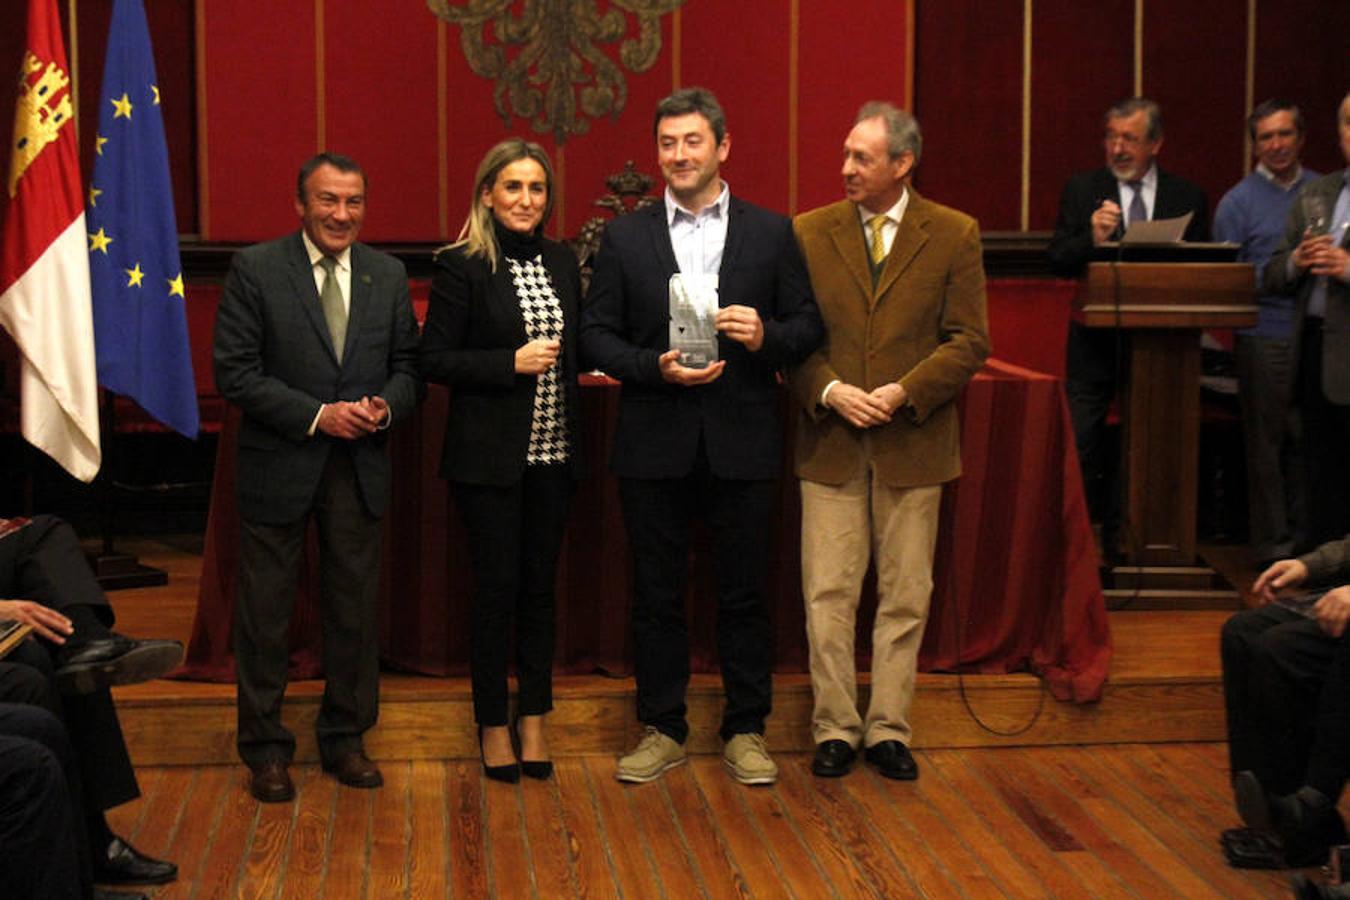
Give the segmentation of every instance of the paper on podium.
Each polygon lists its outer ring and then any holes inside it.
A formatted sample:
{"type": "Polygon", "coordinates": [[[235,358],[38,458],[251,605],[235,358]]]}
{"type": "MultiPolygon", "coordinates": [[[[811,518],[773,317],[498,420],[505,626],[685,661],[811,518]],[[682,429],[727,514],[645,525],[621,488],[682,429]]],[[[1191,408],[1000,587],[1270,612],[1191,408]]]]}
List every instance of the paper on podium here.
{"type": "Polygon", "coordinates": [[[1120,240],[1120,244],[1157,244],[1180,243],[1193,216],[1191,211],[1182,216],[1173,218],[1153,220],[1140,220],[1131,223],[1120,240]]]}

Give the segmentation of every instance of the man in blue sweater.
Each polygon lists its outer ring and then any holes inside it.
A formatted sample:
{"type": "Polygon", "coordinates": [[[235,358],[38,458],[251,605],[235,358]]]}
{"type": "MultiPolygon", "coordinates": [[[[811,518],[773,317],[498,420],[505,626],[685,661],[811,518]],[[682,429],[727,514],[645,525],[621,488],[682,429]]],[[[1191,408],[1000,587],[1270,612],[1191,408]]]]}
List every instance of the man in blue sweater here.
{"type": "MultiPolygon", "coordinates": [[[[1308,539],[1301,518],[1303,488],[1298,482],[1296,430],[1291,427],[1295,413],[1293,392],[1297,361],[1292,349],[1293,296],[1263,293],[1258,296],[1259,324],[1238,333],[1235,347],[1246,449],[1250,543],[1261,568],[1305,548],[1301,543],[1308,539]]],[[[1299,157],[1305,140],[1304,121],[1297,105],[1273,98],[1258,105],[1247,120],[1257,167],[1222,197],[1215,215],[1214,239],[1240,244],[1239,259],[1254,263],[1259,286],[1263,269],[1279,243],[1290,208],[1303,184],[1318,176],[1301,166],[1299,157]]]]}

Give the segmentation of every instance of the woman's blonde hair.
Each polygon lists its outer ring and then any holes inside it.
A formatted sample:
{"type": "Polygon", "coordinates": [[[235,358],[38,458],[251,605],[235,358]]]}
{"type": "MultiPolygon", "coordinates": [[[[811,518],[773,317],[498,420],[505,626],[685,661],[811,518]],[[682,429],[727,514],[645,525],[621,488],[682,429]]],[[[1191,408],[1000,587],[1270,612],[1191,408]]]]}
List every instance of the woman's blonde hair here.
{"type": "Polygon", "coordinates": [[[448,248],[464,247],[467,255],[479,257],[488,263],[492,271],[496,271],[499,249],[494,231],[492,210],[482,202],[483,191],[492,189],[501,170],[512,163],[525,159],[531,159],[538,163],[544,171],[547,197],[540,225],[548,221],[554,202],[554,179],[552,167],[546,152],[539,144],[518,138],[510,138],[495,145],[485,154],[477,169],[469,212],[457,239],[448,248]]]}

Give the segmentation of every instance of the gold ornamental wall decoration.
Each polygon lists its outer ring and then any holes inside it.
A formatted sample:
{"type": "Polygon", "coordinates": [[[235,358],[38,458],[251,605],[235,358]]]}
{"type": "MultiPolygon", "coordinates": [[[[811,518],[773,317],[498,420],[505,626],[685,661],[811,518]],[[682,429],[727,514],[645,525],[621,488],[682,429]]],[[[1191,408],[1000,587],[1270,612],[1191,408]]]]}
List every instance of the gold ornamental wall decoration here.
{"type": "Polygon", "coordinates": [[[617,118],[626,105],[627,89],[624,72],[643,73],[655,63],[661,50],[661,17],[681,7],[686,0],[608,0],[602,13],[594,0],[468,0],[456,4],[448,0],[426,0],[434,15],[461,28],[461,48],[474,74],[495,80],[494,104],[508,128],[513,116],[529,119],[535,132],[553,134],[558,144],[589,130],[589,119],[607,115],[617,118]],[[617,43],[620,68],[603,48],[617,43]],[[637,35],[631,36],[631,17],[636,17],[637,35]]]}

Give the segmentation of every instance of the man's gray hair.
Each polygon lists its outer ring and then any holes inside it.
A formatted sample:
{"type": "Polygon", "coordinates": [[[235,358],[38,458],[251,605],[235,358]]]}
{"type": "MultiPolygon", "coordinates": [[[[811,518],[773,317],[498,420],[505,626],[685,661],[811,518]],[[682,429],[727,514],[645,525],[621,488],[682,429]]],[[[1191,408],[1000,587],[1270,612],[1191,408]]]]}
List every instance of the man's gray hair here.
{"type": "Polygon", "coordinates": [[[714,94],[706,88],[694,86],[678,90],[663,99],[657,105],[653,121],[653,137],[657,135],[661,120],[669,117],[673,118],[696,113],[703,116],[709,124],[717,144],[721,143],[726,134],[726,123],[724,111],[714,94]]]}
{"type": "Polygon", "coordinates": [[[1107,110],[1103,117],[1103,127],[1112,119],[1127,118],[1143,110],[1147,115],[1146,140],[1155,141],[1162,137],[1163,131],[1162,114],[1159,105],[1155,102],[1149,99],[1141,97],[1133,97],[1119,101],[1107,110]]]}
{"type": "Polygon", "coordinates": [[[905,153],[912,154],[915,166],[919,162],[922,148],[922,135],[918,121],[910,113],[884,101],[869,101],[860,108],[855,119],[855,125],[869,119],[878,118],[882,119],[887,133],[888,152],[891,159],[897,159],[905,153]]]}

